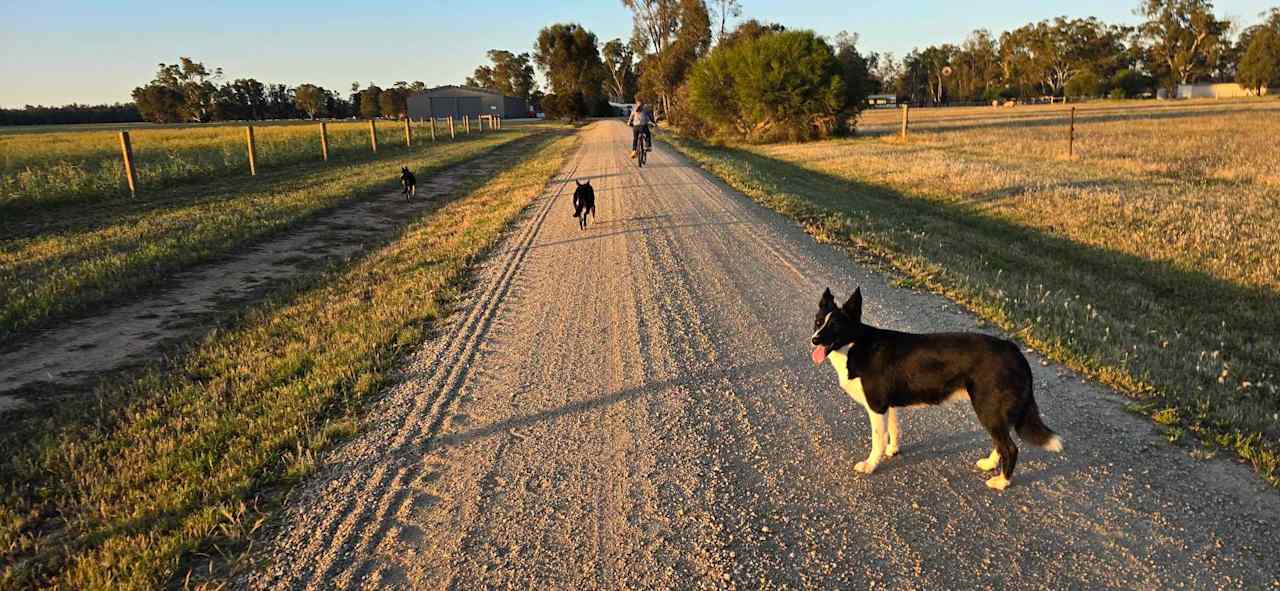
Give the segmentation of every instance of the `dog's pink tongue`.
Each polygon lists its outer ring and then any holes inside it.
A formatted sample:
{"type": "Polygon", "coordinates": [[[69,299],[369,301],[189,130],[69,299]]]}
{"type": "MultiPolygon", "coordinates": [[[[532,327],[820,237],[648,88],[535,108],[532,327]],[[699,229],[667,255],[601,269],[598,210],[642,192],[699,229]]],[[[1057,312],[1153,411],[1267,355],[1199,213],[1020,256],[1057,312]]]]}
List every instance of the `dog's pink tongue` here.
{"type": "Polygon", "coordinates": [[[825,347],[821,346],[818,346],[813,349],[812,354],[812,358],[815,365],[819,365],[823,363],[827,355],[827,351],[825,347]]]}

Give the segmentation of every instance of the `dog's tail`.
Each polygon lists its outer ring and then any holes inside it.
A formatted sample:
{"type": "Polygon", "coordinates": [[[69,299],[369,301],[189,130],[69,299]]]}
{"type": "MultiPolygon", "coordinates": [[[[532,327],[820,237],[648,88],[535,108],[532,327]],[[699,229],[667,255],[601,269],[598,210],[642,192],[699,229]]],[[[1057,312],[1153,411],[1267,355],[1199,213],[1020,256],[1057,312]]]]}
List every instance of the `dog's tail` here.
{"type": "Polygon", "coordinates": [[[1055,452],[1061,452],[1063,447],[1061,438],[1053,431],[1044,424],[1036,403],[1033,398],[1028,405],[1020,423],[1015,427],[1021,439],[1048,451],[1055,452]]]}

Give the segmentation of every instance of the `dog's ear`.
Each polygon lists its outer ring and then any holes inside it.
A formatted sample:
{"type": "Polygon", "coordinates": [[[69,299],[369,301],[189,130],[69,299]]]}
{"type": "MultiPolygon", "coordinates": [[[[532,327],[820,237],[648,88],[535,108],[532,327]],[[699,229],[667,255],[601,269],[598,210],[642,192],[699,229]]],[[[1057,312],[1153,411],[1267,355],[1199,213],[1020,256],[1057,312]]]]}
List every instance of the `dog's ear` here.
{"type": "Polygon", "coordinates": [[[834,297],[829,288],[826,288],[821,296],[819,304],[819,308],[823,310],[832,310],[836,308],[834,297]]]}
{"type": "Polygon", "coordinates": [[[855,322],[860,322],[863,303],[862,295],[859,286],[841,308],[845,315],[855,322]]]}

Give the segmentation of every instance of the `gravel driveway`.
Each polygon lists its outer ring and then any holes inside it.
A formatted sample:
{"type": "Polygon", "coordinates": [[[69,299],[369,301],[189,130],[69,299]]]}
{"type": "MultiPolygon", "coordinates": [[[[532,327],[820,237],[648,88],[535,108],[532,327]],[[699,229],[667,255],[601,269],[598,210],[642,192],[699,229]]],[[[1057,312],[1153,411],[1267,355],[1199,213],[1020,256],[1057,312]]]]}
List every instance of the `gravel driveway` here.
{"type": "Polygon", "coordinates": [[[983,330],[975,318],[939,296],[891,287],[887,277],[810,238],[798,226],[738,195],[665,147],[658,146],[642,170],[626,157],[631,133],[611,120],[584,129],[581,148],[478,272],[475,284],[452,318],[405,366],[399,380],[371,410],[364,433],[325,456],[321,469],[290,495],[284,516],[258,548],[259,570],[239,581],[249,588],[868,588],[1263,588],[1280,586],[1280,495],[1260,483],[1247,467],[1222,459],[1197,459],[1163,442],[1149,421],[1124,413],[1121,397],[1029,352],[1045,422],[1064,436],[1065,453],[1054,456],[1024,444],[1014,484],[1002,494],[989,490],[973,464],[991,449],[970,408],[961,404],[902,411],[903,451],[869,477],[853,472],[870,445],[866,413],[840,392],[830,366],[812,367],[807,341],[818,296],[829,285],[840,299],[861,284],[869,322],[906,331],[983,330]],[[570,215],[573,178],[593,180],[600,215],[585,232],[570,215]]]}

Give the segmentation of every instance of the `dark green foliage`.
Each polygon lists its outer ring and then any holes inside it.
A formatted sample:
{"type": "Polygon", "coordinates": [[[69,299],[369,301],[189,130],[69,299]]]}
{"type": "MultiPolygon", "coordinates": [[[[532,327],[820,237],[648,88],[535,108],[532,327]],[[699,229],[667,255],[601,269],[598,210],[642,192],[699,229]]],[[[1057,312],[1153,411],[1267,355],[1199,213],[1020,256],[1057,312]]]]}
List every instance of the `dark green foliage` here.
{"type": "Polygon", "coordinates": [[[1090,70],[1083,70],[1074,75],[1066,84],[1065,91],[1067,96],[1080,97],[1094,97],[1100,95],[1102,91],[1102,83],[1097,74],[1090,70]]]}
{"type": "Polygon", "coordinates": [[[579,25],[558,23],[542,29],[536,41],[533,60],[545,73],[553,93],[563,96],[577,92],[587,96],[600,94],[605,74],[605,69],[599,54],[596,36],[579,25]]]}
{"type": "MultiPolygon", "coordinates": [[[[356,108],[335,93],[313,84],[303,84],[295,88],[282,84],[265,84],[253,78],[241,79],[215,84],[223,76],[221,68],[208,69],[204,64],[182,56],[177,64],[161,64],[153,81],[132,91],[132,96],[142,119],[155,123],[202,122],[238,120],[289,119],[307,117],[349,117],[356,108]]],[[[363,94],[358,92],[358,84],[353,84],[352,101],[362,108],[363,94]]],[[[377,110],[377,96],[372,105],[377,110]]]]}
{"type": "Polygon", "coordinates": [[[477,66],[472,77],[467,78],[466,85],[498,91],[505,95],[519,97],[528,100],[537,86],[534,77],[534,70],[531,57],[529,53],[515,54],[509,51],[493,49],[488,51],[487,56],[493,64],[477,66]]]}
{"type": "Polygon", "coordinates": [[[762,35],[718,47],[695,66],[689,80],[689,98],[695,114],[717,136],[760,142],[784,140],[796,141],[826,137],[835,132],[848,104],[848,92],[843,78],[844,70],[827,43],[811,31],[789,31],[762,35]]]}
{"type": "Polygon", "coordinates": [[[370,84],[368,88],[360,92],[359,97],[360,102],[359,107],[359,115],[364,118],[373,119],[381,115],[381,99],[382,89],[374,84],[370,84]]]}
{"type": "Polygon", "coordinates": [[[1108,85],[1110,90],[1108,95],[1112,98],[1131,98],[1139,96],[1151,88],[1153,81],[1148,77],[1133,69],[1125,68],[1116,72],[1111,78],[1108,85]]]}
{"type": "Polygon", "coordinates": [[[57,107],[51,107],[27,105],[21,109],[0,109],[0,125],[34,125],[135,122],[143,120],[136,103],[117,103],[117,104],[87,105],[73,104],[57,107]]]}
{"type": "Polygon", "coordinates": [[[1264,26],[1253,32],[1239,64],[1236,79],[1241,85],[1259,94],[1267,88],[1280,86],[1280,26],[1274,27],[1264,26]]]}
{"type": "Polygon", "coordinates": [[[841,77],[844,83],[846,111],[841,119],[841,123],[849,123],[856,122],[857,114],[861,111],[868,96],[880,89],[878,81],[872,79],[868,62],[856,49],[856,36],[841,32],[836,38],[835,56],[841,66],[841,77]]]}
{"type": "Polygon", "coordinates": [[[141,115],[145,120],[155,123],[171,123],[179,121],[179,108],[183,101],[181,93],[174,89],[158,84],[150,84],[146,86],[135,88],[132,93],[132,97],[141,115]]]}

